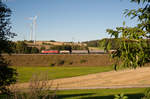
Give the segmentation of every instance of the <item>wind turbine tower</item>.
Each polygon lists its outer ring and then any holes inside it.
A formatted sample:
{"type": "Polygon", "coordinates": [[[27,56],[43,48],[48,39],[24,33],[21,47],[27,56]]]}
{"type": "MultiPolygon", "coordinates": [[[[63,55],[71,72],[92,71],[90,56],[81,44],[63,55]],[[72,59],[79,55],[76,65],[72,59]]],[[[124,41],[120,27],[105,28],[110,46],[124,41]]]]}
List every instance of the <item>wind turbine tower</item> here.
{"type": "Polygon", "coordinates": [[[32,41],[34,37],[34,44],[36,44],[36,24],[37,16],[33,16],[35,17],[30,17],[29,20],[32,20],[31,29],[30,38],[32,41]]]}

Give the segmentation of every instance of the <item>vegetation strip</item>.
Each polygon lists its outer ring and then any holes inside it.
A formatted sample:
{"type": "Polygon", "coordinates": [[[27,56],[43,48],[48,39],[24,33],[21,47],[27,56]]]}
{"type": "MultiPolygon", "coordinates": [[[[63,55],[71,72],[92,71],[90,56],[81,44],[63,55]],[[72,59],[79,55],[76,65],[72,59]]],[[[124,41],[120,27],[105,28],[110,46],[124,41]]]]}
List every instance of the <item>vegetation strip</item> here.
{"type": "Polygon", "coordinates": [[[57,97],[60,99],[114,99],[114,95],[120,94],[123,93],[130,98],[127,99],[142,99],[140,98],[144,96],[144,92],[146,88],[124,88],[122,89],[88,89],[84,90],[86,89],[80,90],[61,90],[57,92],[57,97]]]}

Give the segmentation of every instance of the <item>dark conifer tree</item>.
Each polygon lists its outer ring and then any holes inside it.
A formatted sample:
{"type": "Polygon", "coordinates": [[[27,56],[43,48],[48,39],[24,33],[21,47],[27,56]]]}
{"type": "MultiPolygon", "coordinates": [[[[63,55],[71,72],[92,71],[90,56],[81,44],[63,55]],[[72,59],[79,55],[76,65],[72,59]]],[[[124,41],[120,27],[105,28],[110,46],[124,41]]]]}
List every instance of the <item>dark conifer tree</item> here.
{"type": "Polygon", "coordinates": [[[1,0],[0,3],[0,94],[3,93],[7,93],[9,92],[8,87],[5,87],[16,82],[16,74],[17,76],[16,70],[8,67],[9,63],[6,61],[5,60],[2,56],[1,54],[4,52],[7,53],[11,53],[12,51],[9,39],[15,36],[15,34],[11,32],[10,31],[11,28],[10,23],[11,10],[8,8],[7,7],[1,0]]]}

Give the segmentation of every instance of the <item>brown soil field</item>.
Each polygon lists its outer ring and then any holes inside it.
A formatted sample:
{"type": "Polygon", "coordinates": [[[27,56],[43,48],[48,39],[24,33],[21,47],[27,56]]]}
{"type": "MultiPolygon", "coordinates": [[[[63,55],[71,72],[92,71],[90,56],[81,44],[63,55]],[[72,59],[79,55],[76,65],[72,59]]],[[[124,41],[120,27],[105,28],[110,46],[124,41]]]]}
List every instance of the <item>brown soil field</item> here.
{"type": "MultiPolygon", "coordinates": [[[[77,89],[87,88],[91,88],[108,87],[119,88],[125,86],[132,86],[130,87],[138,86],[142,86],[149,85],[150,87],[150,67],[142,67],[144,68],[139,68],[130,70],[126,69],[128,70],[116,71],[118,72],[114,71],[106,72],[94,74],[90,74],[88,75],[75,77],[69,78],[57,79],[52,81],[48,81],[48,82],[51,86],[51,88],[55,88],[57,87],[61,89],[65,88],[70,89],[74,89],[79,88],[77,89]],[[113,87],[114,86],[116,87],[113,87]]],[[[29,87],[29,83],[24,83],[20,84],[15,84],[19,87],[17,88],[25,88],[25,89],[29,87]]]]}
{"type": "Polygon", "coordinates": [[[6,60],[10,60],[11,62],[11,66],[109,66],[113,64],[113,62],[110,58],[109,55],[105,54],[85,55],[79,55],[73,54],[75,55],[71,54],[67,55],[68,54],[64,55],[46,55],[36,54],[38,55],[34,54],[32,55],[27,54],[27,55],[25,54],[16,55],[18,54],[12,54],[14,55],[3,55],[6,60]]]}

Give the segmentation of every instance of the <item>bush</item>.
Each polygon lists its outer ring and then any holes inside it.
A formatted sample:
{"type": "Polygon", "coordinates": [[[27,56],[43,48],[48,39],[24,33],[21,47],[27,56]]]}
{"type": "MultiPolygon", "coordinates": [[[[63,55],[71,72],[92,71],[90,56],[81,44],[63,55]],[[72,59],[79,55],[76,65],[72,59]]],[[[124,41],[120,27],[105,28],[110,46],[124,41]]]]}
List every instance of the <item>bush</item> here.
{"type": "Polygon", "coordinates": [[[88,61],[84,59],[83,59],[79,61],[81,62],[79,63],[86,63],[88,61]]]}
{"type": "Polygon", "coordinates": [[[14,85],[11,86],[10,89],[12,93],[11,95],[7,96],[4,98],[2,99],[56,99],[56,96],[57,86],[54,91],[51,90],[52,82],[49,83],[48,81],[48,77],[47,74],[41,74],[39,75],[35,74],[31,79],[27,90],[25,91],[20,91],[19,87],[18,87],[14,85]]]}
{"type": "Polygon", "coordinates": [[[144,93],[144,97],[141,99],[150,99],[150,87],[149,89],[148,87],[144,93]]]}
{"type": "Polygon", "coordinates": [[[2,92],[2,94],[6,93],[7,95],[10,91],[7,86],[11,85],[9,84],[14,84],[16,82],[16,78],[17,74],[15,69],[11,68],[8,67],[8,63],[0,56],[0,95],[2,92]]]}
{"type": "Polygon", "coordinates": [[[69,61],[69,65],[72,65],[73,64],[72,60],[70,63],[69,61]]]}
{"type": "Polygon", "coordinates": [[[40,49],[40,51],[47,49],[44,47],[46,46],[42,46],[40,49]]]}
{"type": "Polygon", "coordinates": [[[50,66],[53,67],[55,66],[55,63],[51,63],[50,66]]]}
{"type": "Polygon", "coordinates": [[[39,53],[39,49],[35,47],[32,47],[31,52],[32,53],[39,53]]]}
{"type": "Polygon", "coordinates": [[[65,61],[63,60],[58,60],[58,65],[57,63],[58,66],[63,65],[64,65],[65,61]]]}
{"type": "Polygon", "coordinates": [[[126,96],[122,93],[118,95],[115,95],[114,99],[128,99],[128,97],[126,96]]]}

